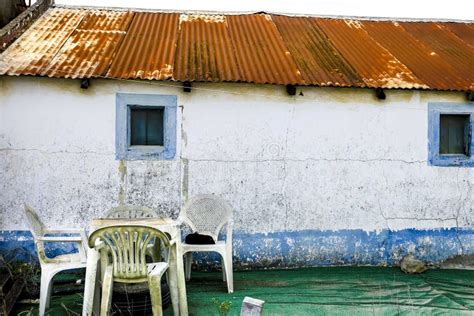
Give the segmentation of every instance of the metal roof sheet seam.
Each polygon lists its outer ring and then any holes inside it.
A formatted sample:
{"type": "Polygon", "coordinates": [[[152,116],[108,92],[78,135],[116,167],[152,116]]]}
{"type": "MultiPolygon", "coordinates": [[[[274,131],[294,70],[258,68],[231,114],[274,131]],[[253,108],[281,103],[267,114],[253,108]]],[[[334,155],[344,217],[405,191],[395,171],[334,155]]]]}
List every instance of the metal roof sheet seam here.
{"type": "Polygon", "coordinates": [[[329,18],[262,13],[230,14],[149,11],[143,10],[78,8],[61,6],[49,9],[18,39],[0,55],[0,75],[28,75],[67,78],[101,78],[214,82],[243,82],[265,84],[384,88],[391,89],[418,89],[472,91],[474,87],[474,23],[396,21],[390,20],[372,20],[361,18],[329,18]]]}

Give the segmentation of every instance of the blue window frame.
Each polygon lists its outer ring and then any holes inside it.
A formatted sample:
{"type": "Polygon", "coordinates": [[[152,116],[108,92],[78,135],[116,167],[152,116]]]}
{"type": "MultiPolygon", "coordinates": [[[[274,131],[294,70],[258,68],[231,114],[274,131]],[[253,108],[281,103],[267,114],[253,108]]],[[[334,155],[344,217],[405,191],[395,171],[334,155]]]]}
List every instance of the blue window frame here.
{"type": "Polygon", "coordinates": [[[474,141],[472,135],[474,124],[474,103],[428,103],[428,161],[430,165],[437,166],[445,166],[474,167],[474,155],[473,157],[474,141]]]}
{"type": "Polygon", "coordinates": [[[116,93],[116,158],[123,160],[157,160],[174,159],[176,151],[176,130],[177,108],[177,96],[171,95],[137,94],[125,93],[116,93]]]}

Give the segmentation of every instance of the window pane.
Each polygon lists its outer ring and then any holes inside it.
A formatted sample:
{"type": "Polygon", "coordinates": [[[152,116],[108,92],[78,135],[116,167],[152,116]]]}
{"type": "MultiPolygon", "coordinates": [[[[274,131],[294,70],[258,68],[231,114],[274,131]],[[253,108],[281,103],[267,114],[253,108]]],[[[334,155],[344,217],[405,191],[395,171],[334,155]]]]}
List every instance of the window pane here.
{"type": "Polygon", "coordinates": [[[163,123],[164,109],[160,108],[152,108],[148,109],[138,108],[132,108],[131,111],[131,145],[155,145],[163,146],[164,142],[163,123]]]}
{"type": "Polygon", "coordinates": [[[142,110],[138,109],[131,109],[131,145],[146,145],[146,112],[142,110]]]}
{"type": "Polygon", "coordinates": [[[157,145],[164,146],[163,138],[164,140],[163,129],[163,119],[164,109],[153,109],[151,110],[147,110],[147,145],[157,145]]]}
{"type": "Polygon", "coordinates": [[[465,127],[469,125],[469,115],[448,115],[442,114],[440,117],[440,154],[467,154],[468,147],[466,134],[467,128],[465,127]]]}

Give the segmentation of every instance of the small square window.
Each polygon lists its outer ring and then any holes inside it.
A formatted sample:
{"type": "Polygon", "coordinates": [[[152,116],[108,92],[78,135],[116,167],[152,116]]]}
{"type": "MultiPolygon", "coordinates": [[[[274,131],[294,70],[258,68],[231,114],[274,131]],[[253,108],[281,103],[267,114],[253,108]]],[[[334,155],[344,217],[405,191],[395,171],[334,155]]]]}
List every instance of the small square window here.
{"type": "Polygon", "coordinates": [[[164,108],[149,108],[151,109],[133,106],[130,110],[131,127],[130,132],[130,146],[164,146],[164,108]]]}
{"type": "Polygon", "coordinates": [[[176,151],[176,130],[177,108],[177,97],[172,95],[133,94],[121,93],[117,93],[116,98],[116,158],[127,160],[151,160],[174,159],[176,151]]]}
{"type": "Polygon", "coordinates": [[[470,115],[442,114],[440,116],[440,155],[449,154],[459,154],[469,156],[469,142],[468,140],[470,115]]]}
{"type": "Polygon", "coordinates": [[[437,166],[443,166],[474,167],[474,158],[472,151],[474,144],[472,137],[472,131],[474,124],[474,104],[470,103],[465,104],[449,103],[430,103],[428,106],[428,124],[429,128],[428,135],[428,161],[430,165],[437,166]]]}

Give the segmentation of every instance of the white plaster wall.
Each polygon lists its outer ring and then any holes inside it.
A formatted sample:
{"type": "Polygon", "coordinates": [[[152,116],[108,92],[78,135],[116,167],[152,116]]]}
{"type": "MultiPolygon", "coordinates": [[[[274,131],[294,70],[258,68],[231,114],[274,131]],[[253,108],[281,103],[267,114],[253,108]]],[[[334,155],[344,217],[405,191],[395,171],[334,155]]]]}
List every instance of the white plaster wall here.
{"type": "Polygon", "coordinates": [[[91,218],[98,217],[122,198],[127,202],[148,205],[168,215],[177,216],[181,203],[189,196],[200,193],[215,193],[225,196],[235,208],[236,229],[245,233],[314,229],[321,230],[362,229],[367,231],[410,228],[425,229],[445,227],[474,227],[474,198],[472,188],[474,184],[474,169],[427,166],[427,103],[433,101],[464,102],[464,93],[402,91],[386,91],[387,101],[378,101],[371,90],[334,88],[300,88],[304,96],[289,97],[283,87],[240,84],[194,84],[192,93],[183,93],[180,85],[169,83],[92,80],[89,90],[80,90],[78,81],[27,77],[0,77],[0,229],[26,229],[21,203],[26,202],[36,207],[49,226],[86,225],[91,218]],[[115,160],[115,92],[177,94],[179,104],[177,158],[171,161],[141,161],[121,163],[115,160]]]}

